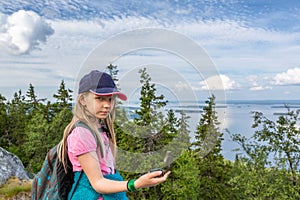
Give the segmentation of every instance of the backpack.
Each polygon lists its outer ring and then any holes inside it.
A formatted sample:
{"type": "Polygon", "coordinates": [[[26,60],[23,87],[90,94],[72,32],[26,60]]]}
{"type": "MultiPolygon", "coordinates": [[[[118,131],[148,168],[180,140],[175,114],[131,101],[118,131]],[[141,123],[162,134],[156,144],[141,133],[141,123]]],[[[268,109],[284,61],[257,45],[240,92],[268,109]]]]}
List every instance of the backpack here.
{"type": "Polygon", "coordinates": [[[38,174],[34,178],[32,183],[31,198],[33,200],[54,200],[67,199],[68,193],[72,187],[73,181],[73,176],[72,165],[68,164],[67,173],[65,173],[64,169],[61,162],[58,159],[57,149],[58,144],[48,151],[42,167],[38,174]]]}
{"type": "MultiPolygon", "coordinates": [[[[64,200],[68,198],[68,195],[71,190],[72,186],[74,182],[74,176],[72,164],[67,155],[67,172],[65,172],[62,162],[58,158],[58,144],[49,150],[47,154],[41,169],[35,176],[32,183],[31,198],[33,200],[64,200]]],[[[84,122],[79,121],[75,123],[75,127],[83,127],[89,129],[92,133],[92,131],[84,122]]],[[[104,155],[101,148],[101,155],[104,155]]],[[[74,191],[72,189],[72,194],[74,191]]]]}

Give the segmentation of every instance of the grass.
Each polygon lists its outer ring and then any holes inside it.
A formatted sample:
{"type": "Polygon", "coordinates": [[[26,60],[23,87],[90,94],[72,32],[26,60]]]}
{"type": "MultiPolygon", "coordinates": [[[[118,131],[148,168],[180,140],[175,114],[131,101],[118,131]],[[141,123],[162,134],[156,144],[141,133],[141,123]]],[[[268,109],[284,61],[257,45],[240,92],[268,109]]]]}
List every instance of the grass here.
{"type": "Polygon", "coordinates": [[[15,196],[20,193],[22,192],[29,193],[31,190],[31,182],[29,181],[21,181],[17,178],[10,178],[5,184],[0,187],[0,198],[1,200],[8,199],[15,196]]]}

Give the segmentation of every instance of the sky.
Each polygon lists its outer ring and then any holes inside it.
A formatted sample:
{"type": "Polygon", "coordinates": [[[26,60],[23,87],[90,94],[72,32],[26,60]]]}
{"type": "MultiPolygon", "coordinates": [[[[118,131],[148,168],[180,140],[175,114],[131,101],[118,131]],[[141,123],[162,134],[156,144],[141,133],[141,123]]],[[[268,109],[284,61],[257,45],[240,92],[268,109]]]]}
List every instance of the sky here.
{"type": "Polygon", "coordinates": [[[8,99],[12,98],[14,93],[20,90],[25,94],[31,83],[34,87],[38,97],[51,99],[53,94],[56,93],[62,80],[66,83],[66,87],[76,91],[78,80],[86,71],[96,67],[102,69],[109,64],[117,65],[119,70],[120,88],[132,99],[136,98],[140,86],[138,70],[144,67],[148,68],[151,77],[165,95],[171,98],[189,100],[207,99],[208,95],[217,93],[222,98],[229,100],[300,100],[300,5],[298,0],[226,0],[144,0],[107,1],[81,0],[68,1],[58,0],[46,1],[30,0],[0,0],[0,94],[8,99]]]}

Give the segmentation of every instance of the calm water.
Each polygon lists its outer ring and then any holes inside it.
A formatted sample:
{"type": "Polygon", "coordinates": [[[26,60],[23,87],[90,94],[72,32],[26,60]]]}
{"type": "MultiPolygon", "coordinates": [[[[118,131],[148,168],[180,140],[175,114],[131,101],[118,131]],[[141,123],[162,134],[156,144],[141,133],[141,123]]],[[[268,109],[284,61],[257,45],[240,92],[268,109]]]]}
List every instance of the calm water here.
{"type": "MultiPolygon", "coordinates": [[[[230,136],[225,129],[226,129],[232,134],[236,134],[238,133],[249,138],[254,133],[256,129],[251,128],[253,121],[253,114],[250,112],[257,111],[261,112],[269,119],[275,121],[277,120],[279,116],[278,114],[286,113],[287,109],[283,106],[286,104],[293,110],[300,109],[300,101],[230,101],[226,103],[226,108],[219,108],[217,109],[219,121],[222,122],[223,127],[224,139],[222,146],[223,151],[222,153],[225,158],[230,160],[234,160],[236,152],[233,152],[233,150],[240,147],[239,145],[231,140],[230,136]]],[[[191,122],[192,127],[194,126],[196,118],[197,117],[193,116],[191,122]]],[[[300,126],[300,121],[298,125],[300,126]]]]}
{"type": "MultiPolygon", "coordinates": [[[[251,128],[252,123],[253,125],[253,120],[251,112],[256,111],[262,112],[266,117],[274,121],[278,118],[278,114],[285,113],[288,111],[284,106],[285,104],[289,106],[292,110],[300,109],[300,100],[291,100],[285,101],[276,100],[268,101],[247,101],[228,101],[224,104],[220,103],[216,103],[219,122],[221,122],[221,130],[224,134],[224,140],[222,144],[222,153],[225,158],[230,160],[234,160],[236,152],[233,152],[233,150],[240,147],[238,144],[232,141],[229,134],[224,130],[228,130],[230,133],[235,134],[239,133],[244,136],[249,137],[253,134],[256,129],[251,128]]],[[[190,115],[189,123],[191,134],[190,134],[193,141],[194,132],[199,121],[201,117],[201,113],[203,109],[204,103],[190,102],[184,102],[179,104],[174,102],[168,104],[168,109],[172,109],[176,111],[184,110],[189,117],[190,115]]],[[[138,104],[126,105],[128,111],[132,112],[138,108],[138,104]]]]}

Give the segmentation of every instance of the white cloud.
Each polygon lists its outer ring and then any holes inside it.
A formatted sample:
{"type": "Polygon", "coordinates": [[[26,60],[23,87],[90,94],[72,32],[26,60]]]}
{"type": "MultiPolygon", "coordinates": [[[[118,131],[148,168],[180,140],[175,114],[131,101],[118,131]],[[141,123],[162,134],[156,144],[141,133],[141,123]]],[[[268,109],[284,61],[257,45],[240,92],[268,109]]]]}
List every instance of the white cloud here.
{"type": "Polygon", "coordinates": [[[299,34],[295,33],[290,33],[278,31],[275,31],[267,29],[254,27],[245,26],[242,22],[230,20],[214,20],[208,21],[198,20],[200,21],[188,22],[181,22],[173,26],[172,28],[192,37],[193,38],[201,41],[201,43],[210,45],[215,44],[226,44],[237,45],[241,42],[250,43],[254,43],[259,42],[260,46],[261,44],[274,43],[278,44],[287,43],[292,44],[294,41],[299,39],[299,34]]]}
{"type": "MultiPolygon", "coordinates": [[[[269,84],[273,77],[269,76],[279,69],[283,71],[287,70],[286,66],[297,66],[300,60],[298,56],[300,48],[299,43],[300,33],[287,32],[271,30],[255,27],[250,27],[240,21],[224,20],[208,20],[168,22],[155,18],[139,16],[131,16],[111,18],[95,18],[83,20],[72,19],[66,20],[60,19],[48,20],[52,27],[43,20],[44,27],[40,27],[40,34],[44,35],[44,39],[38,40],[36,36],[31,32],[32,38],[27,35],[21,37],[21,33],[25,33],[25,31],[20,31],[22,27],[27,27],[31,30],[35,29],[34,33],[38,31],[32,24],[26,24],[25,21],[34,18],[30,12],[22,11],[25,18],[17,22],[21,15],[20,11],[10,16],[0,15],[0,48],[8,49],[16,54],[27,53],[39,47],[39,43],[46,40],[52,33],[47,33],[45,27],[55,30],[55,35],[51,36],[48,40],[42,51],[35,51],[33,57],[25,57],[21,61],[19,57],[13,56],[11,60],[6,57],[0,58],[4,61],[0,66],[17,66],[28,58],[32,61],[34,57],[39,64],[38,59],[45,64],[35,66],[53,70],[53,77],[46,72],[48,80],[58,81],[52,78],[58,74],[62,77],[66,77],[71,78],[76,76],[80,66],[90,51],[106,39],[123,32],[138,28],[148,27],[159,28],[165,28],[176,31],[190,38],[203,47],[211,57],[219,70],[223,72],[230,73],[230,77],[223,75],[216,77],[211,77],[201,83],[199,88],[199,79],[192,79],[191,86],[193,90],[229,90],[240,89],[240,84],[245,88],[255,91],[260,90],[268,90],[272,89],[269,84]],[[252,74],[260,74],[253,83],[244,78],[252,74]],[[8,23],[8,18],[14,18],[17,28],[8,23]],[[21,38],[19,43],[13,43],[12,38],[21,38]],[[8,30],[13,28],[19,30],[18,34],[8,30]],[[261,78],[263,75],[268,76],[269,80],[261,78]],[[197,84],[197,88],[193,87],[197,84]]],[[[0,78],[1,82],[10,85],[22,85],[8,78],[4,80],[4,72],[0,78]]],[[[174,86],[179,90],[190,88],[184,81],[174,86]]],[[[41,82],[36,82],[36,85],[43,84],[43,79],[38,76],[32,77],[28,75],[28,80],[37,79],[41,82]]],[[[164,57],[168,65],[173,66],[178,65],[178,61],[168,60],[164,57]]],[[[129,70],[129,67],[124,69],[125,63],[120,63],[119,67],[125,70],[129,70]]],[[[278,85],[284,83],[277,81],[278,85]]],[[[130,67],[137,63],[129,64],[130,67]]],[[[182,46],[178,41],[178,47],[182,46]]],[[[246,94],[250,90],[245,90],[246,94]]],[[[34,13],[39,18],[42,22],[41,18],[34,13]]],[[[274,87],[273,93],[276,92],[274,87]]]]}
{"type": "Polygon", "coordinates": [[[255,42],[253,43],[259,42],[261,46],[262,42],[281,43],[283,42],[291,44],[292,43],[300,38],[299,34],[276,31],[261,28],[245,26],[242,22],[230,20],[217,20],[179,21],[175,23],[167,22],[163,20],[150,17],[136,16],[124,16],[122,17],[116,17],[108,19],[95,18],[91,20],[56,20],[52,21],[56,31],[64,31],[71,34],[75,33],[89,35],[97,36],[97,32],[100,36],[109,37],[119,32],[135,29],[150,27],[161,28],[165,28],[177,31],[203,44],[208,45],[229,44],[236,45],[242,42],[255,42]]]}
{"type": "Polygon", "coordinates": [[[228,76],[224,75],[215,75],[217,76],[212,76],[203,81],[200,82],[201,90],[232,90],[237,89],[240,87],[238,83],[237,83],[233,80],[231,80],[228,76]]]}
{"type": "Polygon", "coordinates": [[[262,75],[252,75],[247,77],[246,78],[246,83],[249,83],[249,90],[252,91],[258,91],[267,90],[271,90],[272,88],[270,85],[269,87],[270,77],[262,75]]]}
{"type": "Polygon", "coordinates": [[[271,90],[273,88],[269,86],[255,86],[253,87],[252,87],[248,90],[255,91],[267,90],[271,90]]]}
{"type": "Polygon", "coordinates": [[[273,83],[276,85],[296,85],[300,84],[300,68],[296,68],[289,69],[285,72],[280,73],[276,75],[273,79],[273,83]]]}
{"type": "Polygon", "coordinates": [[[93,20],[87,19],[89,20],[57,20],[51,21],[51,23],[55,29],[56,33],[65,33],[73,35],[82,36],[97,37],[107,38],[124,31],[128,31],[133,29],[137,29],[145,27],[163,27],[159,22],[155,20],[150,18],[140,17],[133,17],[129,16],[129,17],[120,18],[116,17],[111,19],[106,19],[94,18],[93,20]]]}
{"type": "Polygon", "coordinates": [[[46,42],[48,36],[53,35],[54,31],[49,24],[42,19],[39,15],[32,11],[19,10],[11,15],[10,16],[6,16],[2,14],[0,16],[0,47],[6,50],[10,53],[17,55],[29,53],[31,51],[38,48],[39,44],[46,42]]]}
{"type": "Polygon", "coordinates": [[[175,86],[176,90],[180,91],[189,90],[191,87],[186,83],[182,83],[184,82],[180,81],[176,83],[175,86]]]}

